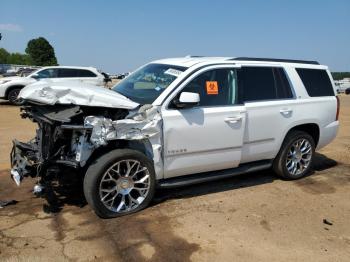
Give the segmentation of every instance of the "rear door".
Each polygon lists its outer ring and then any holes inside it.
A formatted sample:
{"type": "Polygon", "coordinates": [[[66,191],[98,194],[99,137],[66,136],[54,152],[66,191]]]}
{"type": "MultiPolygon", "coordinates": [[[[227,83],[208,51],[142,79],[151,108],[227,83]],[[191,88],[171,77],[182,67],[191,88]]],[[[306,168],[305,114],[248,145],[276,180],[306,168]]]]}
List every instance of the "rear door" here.
{"type": "Polygon", "coordinates": [[[77,69],[71,68],[60,68],[58,71],[58,79],[57,77],[56,82],[74,81],[75,81],[79,80],[78,71],[77,69]]]}
{"type": "Polygon", "coordinates": [[[278,151],[281,141],[284,137],[285,131],[295,120],[296,101],[288,78],[283,67],[247,66],[243,66],[238,71],[239,93],[239,100],[244,103],[247,113],[247,118],[245,132],[243,142],[242,163],[274,158],[278,151]]]}
{"type": "Polygon", "coordinates": [[[245,107],[237,103],[237,87],[236,72],[235,68],[211,68],[203,69],[195,74],[183,83],[175,92],[162,109],[164,144],[164,174],[165,178],[196,173],[237,167],[240,163],[245,123],[246,119],[245,114],[245,107]],[[171,101],[178,98],[181,92],[192,92],[200,94],[200,101],[199,105],[192,108],[182,109],[176,108],[171,101]]]}

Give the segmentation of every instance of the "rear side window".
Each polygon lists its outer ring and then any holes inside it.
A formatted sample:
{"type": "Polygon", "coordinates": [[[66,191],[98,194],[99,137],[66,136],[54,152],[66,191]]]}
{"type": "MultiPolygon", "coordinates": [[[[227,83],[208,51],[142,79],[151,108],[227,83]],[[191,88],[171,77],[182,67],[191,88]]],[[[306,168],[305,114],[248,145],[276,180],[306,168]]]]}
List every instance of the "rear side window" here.
{"type": "Polygon", "coordinates": [[[288,80],[283,69],[278,67],[243,67],[238,71],[239,91],[240,102],[258,101],[293,98],[293,94],[288,80]]]}
{"type": "Polygon", "coordinates": [[[293,95],[291,87],[284,70],[282,69],[284,68],[272,68],[275,80],[275,85],[276,89],[277,99],[288,99],[293,98],[293,95]]]}
{"type": "Polygon", "coordinates": [[[88,70],[77,70],[78,72],[78,77],[96,77],[96,74],[88,70]]]}
{"type": "Polygon", "coordinates": [[[73,78],[78,77],[78,70],[74,69],[70,69],[67,68],[63,69],[59,69],[59,72],[58,77],[63,78],[73,78]]]}
{"type": "Polygon", "coordinates": [[[296,70],[304,85],[307,91],[308,95],[312,97],[329,96],[333,96],[335,95],[331,81],[326,70],[314,69],[310,69],[296,68],[296,70]]]}

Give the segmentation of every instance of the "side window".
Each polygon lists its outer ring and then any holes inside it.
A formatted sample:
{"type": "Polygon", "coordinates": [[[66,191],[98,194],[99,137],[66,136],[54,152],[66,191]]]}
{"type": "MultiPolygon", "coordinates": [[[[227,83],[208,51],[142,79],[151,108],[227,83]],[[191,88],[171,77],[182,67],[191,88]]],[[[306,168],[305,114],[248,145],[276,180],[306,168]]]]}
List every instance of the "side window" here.
{"type": "Polygon", "coordinates": [[[47,78],[56,78],[57,76],[57,69],[56,69],[50,68],[52,69],[45,69],[38,72],[37,71],[37,75],[38,75],[40,79],[47,78]]]}
{"type": "Polygon", "coordinates": [[[326,70],[296,68],[296,70],[304,85],[307,91],[308,95],[312,97],[329,96],[333,96],[335,95],[331,81],[326,70]]]}
{"type": "Polygon", "coordinates": [[[276,89],[277,99],[286,99],[293,98],[293,95],[291,87],[286,75],[285,70],[284,72],[283,68],[279,68],[275,67],[277,68],[273,68],[273,72],[275,80],[275,85],[276,89]]]}
{"type": "Polygon", "coordinates": [[[73,78],[78,77],[78,70],[74,69],[64,68],[60,69],[59,68],[58,77],[63,78],[73,78]]]}
{"type": "Polygon", "coordinates": [[[200,101],[199,106],[215,106],[234,105],[236,102],[237,86],[236,75],[236,71],[233,69],[213,69],[205,72],[198,76],[185,86],[180,92],[189,92],[198,93],[200,96],[200,101]]]}
{"type": "Polygon", "coordinates": [[[293,98],[293,94],[288,80],[283,69],[278,67],[243,67],[238,71],[239,89],[239,95],[241,102],[260,101],[269,100],[284,99],[293,98]]]}
{"type": "Polygon", "coordinates": [[[96,74],[91,71],[87,70],[83,70],[83,69],[81,70],[77,70],[78,72],[78,77],[96,77],[96,74]]]}

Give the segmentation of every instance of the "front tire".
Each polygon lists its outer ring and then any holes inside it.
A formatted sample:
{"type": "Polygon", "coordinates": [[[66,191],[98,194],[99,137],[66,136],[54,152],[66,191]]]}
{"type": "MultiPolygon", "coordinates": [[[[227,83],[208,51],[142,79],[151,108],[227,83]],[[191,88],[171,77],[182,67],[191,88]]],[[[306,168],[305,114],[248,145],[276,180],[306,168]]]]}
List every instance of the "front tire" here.
{"type": "Polygon", "coordinates": [[[10,90],[7,96],[8,101],[12,104],[15,105],[21,105],[23,102],[20,100],[18,100],[18,96],[21,90],[21,88],[14,88],[10,90]]]}
{"type": "Polygon", "coordinates": [[[301,131],[292,131],[288,133],[284,141],[280,150],[273,163],[273,168],[275,173],[283,178],[287,180],[294,180],[303,177],[309,173],[311,169],[315,153],[315,144],[314,140],[308,133],[301,131]]]}
{"type": "Polygon", "coordinates": [[[103,218],[111,218],[129,214],[139,211],[147,207],[153,198],[155,190],[155,174],[153,164],[145,155],[138,151],[127,149],[118,149],[109,152],[96,160],[87,170],[84,180],[84,194],[87,201],[97,215],[103,218]]]}

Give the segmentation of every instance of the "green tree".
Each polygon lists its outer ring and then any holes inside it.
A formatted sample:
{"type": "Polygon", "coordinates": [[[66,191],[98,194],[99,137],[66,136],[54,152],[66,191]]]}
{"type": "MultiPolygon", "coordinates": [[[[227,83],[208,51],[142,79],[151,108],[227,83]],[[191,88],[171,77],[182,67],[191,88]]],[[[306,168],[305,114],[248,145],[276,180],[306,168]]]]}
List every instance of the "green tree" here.
{"type": "Polygon", "coordinates": [[[25,51],[30,57],[31,60],[34,65],[41,66],[46,66],[57,65],[57,60],[55,54],[54,49],[51,45],[45,38],[41,37],[38,38],[34,39],[33,39],[28,42],[27,47],[25,51]]]}
{"type": "Polygon", "coordinates": [[[6,64],[8,63],[8,59],[10,55],[9,51],[8,53],[6,49],[2,48],[0,48],[0,64],[6,64]]]}
{"type": "Polygon", "coordinates": [[[340,80],[344,78],[350,78],[350,72],[332,72],[333,79],[336,80],[340,80]]]}
{"type": "Polygon", "coordinates": [[[8,56],[7,63],[10,64],[27,65],[31,65],[31,61],[30,56],[26,54],[16,53],[12,53],[8,56]]]}

